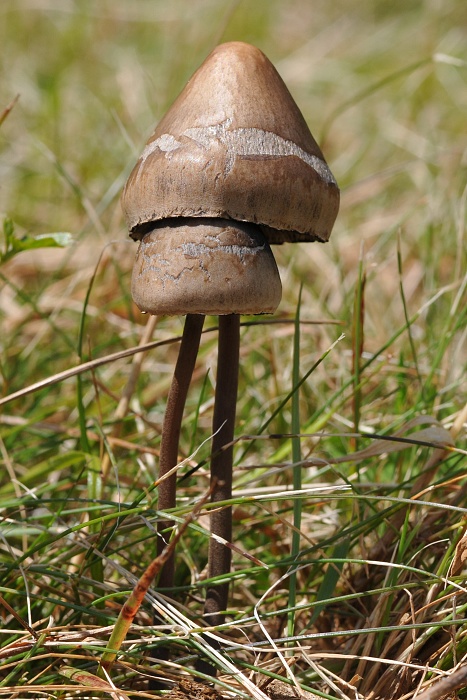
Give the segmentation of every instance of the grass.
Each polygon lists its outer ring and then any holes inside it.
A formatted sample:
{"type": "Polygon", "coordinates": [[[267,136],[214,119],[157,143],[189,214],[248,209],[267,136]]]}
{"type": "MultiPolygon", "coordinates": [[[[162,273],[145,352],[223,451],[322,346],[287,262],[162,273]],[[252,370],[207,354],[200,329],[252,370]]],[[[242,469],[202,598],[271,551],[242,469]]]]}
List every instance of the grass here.
{"type": "MultiPolygon", "coordinates": [[[[467,651],[467,591],[465,586],[466,470],[466,139],[467,76],[464,2],[318,2],[266,0],[248,2],[115,0],[111,3],[3,0],[0,10],[0,213],[12,220],[17,243],[3,247],[0,271],[0,368],[4,403],[0,404],[0,610],[0,698],[148,697],[148,677],[155,674],[175,681],[192,673],[194,658],[210,654],[219,669],[218,691],[243,697],[264,697],[276,677],[330,698],[411,698],[437,683],[459,680],[459,697],[466,697],[462,677],[467,651]],[[207,504],[182,536],[177,552],[175,604],[168,603],[152,588],[135,618],[108,679],[98,677],[98,667],[122,606],[155,555],[155,533],[158,521],[156,477],[161,424],[182,325],[182,319],[158,319],[140,368],[129,357],[140,341],[147,321],[130,302],[129,279],[135,247],[127,238],[118,200],[123,183],[150,132],[191,73],[218,41],[248,40],[263,49],[287,81],[343,190],[341,211],[329,245],[286,245],[274,249],[284,285],[283,301],[275,318],[243,319],[233,506],[235,538],[228,623],[212,633],[222,639],[220,655],[200,635],[209,533],[207,504]],[[71,232],[71,246],[32,249],[38,234],[59,244],[71,232]],[[171,664],[154,667],[158,646],[170,644],[171,664]],[[151,626],[155,608],[165,624],[151,626]],[[136,371],[136,387],[125,388],[136,371]]],[[[215,318],[203,335],[182,433],[177,508],[170,516],[181,525],[206,492],[216,350],[215,318]]]]}

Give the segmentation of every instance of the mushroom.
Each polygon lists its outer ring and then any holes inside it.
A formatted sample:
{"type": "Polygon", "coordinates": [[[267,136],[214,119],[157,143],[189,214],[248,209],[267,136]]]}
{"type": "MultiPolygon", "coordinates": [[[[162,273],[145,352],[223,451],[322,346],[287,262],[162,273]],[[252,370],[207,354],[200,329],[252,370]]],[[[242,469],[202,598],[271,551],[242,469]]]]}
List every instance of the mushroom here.
{"type": "MultiPolygon", "coordinates": [[[[178,445],[184,406],[198,350],[205,314],[219,315],[219,353],[213,433],[213,453],[233,439],[237,393],[239,328],[240,314],[272,313],[278,306],[281,296],[281,282],[275,261],[269,245],[257,226],[215,218],[181,218],[156,222],[153,229],[144,235],[140,243],[132,273],[132,297],[141,311],[159,315],[187,315],[179,354],[167,402],[160,448],[158,509],[164,511],[176,506],[176,474],[172,471],[178,461],[178,445]]],[[[220,500],[227,500],[231,494],[231,453],[212,456],[211,477],[219,483],[215,496],[220,500]],[[230,465],[225,466],[226,454],[230,465]]],[[[159,581],[160,588],[170,588],[173,584],[173,556],[163,568],[159,581]]],[[[220,515],[221,521],[228,524],[216,533],[230,541],[231,535],[231,514],[224,510],[220,515]]],[[[158,523],[158,553],[165,547],[165,533],[173,523],[165,520],[158,523]]]]}
{"type": "MultiPolygon", "coordinates": [[[[233,448],[221,449],[233,440],[238,376],[239,314],[273,313],[280,300],[280,279],[268,244],[301,241],[328,241],[340,203],[337,184],[289,91],[271,63],[259,49],[239,41],[218,45],[194,74],[150,137],[126,184],[121,201],[132,238],[141,242],[132,279],[132,293],[139,308],[152,314],[188,314],[178,364],[189,367],[183,358],[183,345],[190,345],[187,328],[191,315],[219,314],[219,350],[213,426],[211,473],[214,485],[213,501],[225,501],[231,497],[233,448]]],[[[209,557],[209,578],[220,576],[230,571],[230,549],[221,543],[231,539],[231,511],[226,508],[212,511],[209,557]]],[[[176,465],[179,424],[165,415],[161,448],[161,475],[176,465]],[[171,434],[170,459],[165,457],[166,434],[171,434]]],[[[229,584],[208,587],[205,608],[206,621],[211,625],[223,623],[229,584]]],[[[159,509],[175,506],[174,486],[166,501],[160,483],[159,509]]],[[[198,322],[191,344],[197,351],[202,322],[198,322]]],[[[176,419],[181,421],[183,395],[176,419]]],[[[195,359],[184,375],[190,377],[195,359]]]]}

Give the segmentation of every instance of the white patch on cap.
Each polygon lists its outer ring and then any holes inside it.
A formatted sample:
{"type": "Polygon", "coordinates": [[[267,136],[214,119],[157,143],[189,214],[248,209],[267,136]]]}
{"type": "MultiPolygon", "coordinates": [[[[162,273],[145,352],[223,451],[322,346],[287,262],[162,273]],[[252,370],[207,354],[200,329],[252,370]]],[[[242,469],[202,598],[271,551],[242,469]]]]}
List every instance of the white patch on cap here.
{"type": "Polygon", "coordinates": [[[227,149],[227,160],[225,176],[231,171],[236,157],[245,158],[278,158],[292,156],[296,156],[317,172],[326,182],[337,184],[330,170],[325,162],[317,156],[310,154],[291,141],[283,138],[274,133],[255,128],[241,128],[230,130],[226,127],[230,126],[231,120],[227,120],[219,125],[200,128],[187,129],[183,134],[204,147],[208,147],[210,142],[213,138],[219,140],[227,149]]]}
{"type": "MultiPolygon", "coordinates": [[[[204,127],[186,129],[179,138],[186,137],[207,150],[214,139],[226,147],[227,159],[225,170],[225,175],[229,174],[234,165],[236,158],[279,158],[293,156],[297,157],[318,173],[325,182],[332,184],[337,184],[327,164],[318,156],[308,153],[293,142],[283,138],[274,133],[255,128],[241,128],[229,130],[232,119],[228,119],[220,124],[204,127]]],[[[158,150],[164,153],[168,153],[184,147],[183,143],[170,134],[163,134],[145,147],[140,159],[139,175],[141,167],[149,156],[158,150]]]]}

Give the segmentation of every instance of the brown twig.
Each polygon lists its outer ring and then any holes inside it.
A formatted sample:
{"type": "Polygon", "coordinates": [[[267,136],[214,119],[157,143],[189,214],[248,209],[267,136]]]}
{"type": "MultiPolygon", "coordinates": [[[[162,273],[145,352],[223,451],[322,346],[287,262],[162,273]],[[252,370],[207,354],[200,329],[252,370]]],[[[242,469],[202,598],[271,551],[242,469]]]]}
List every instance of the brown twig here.
{"type": "Polygon", "coordinates": [[[108,643],[109,650],[104,653],[101,660],[98,674],[101,678],[105,672],[109,672],[116,658],[117,654],[140,607],[153,581],[172,556],[177,544],[189,526],[197,517],[201,509],[211,496],[212,488],[210,488],[185,519],[163,550],[148,566],[138,581],[128,599],[122,607],[108,643]]]}
{"type": "Polygon", "coordinates": [[[2,125],[5,120],[12,110],[18,101],[20,96],[18,93],[13,99],[7,106],[0,114],[0,125],[2,125]]]}
{"type": "Polygon", "coordinates": [[[465,688],[467,684],[467,665],[466,663],[448,676],[436,681],[427,689],[420,694],[415,696],[415,700],[436,700],[447,696],[451,693],[456,690],[465,688]]]}

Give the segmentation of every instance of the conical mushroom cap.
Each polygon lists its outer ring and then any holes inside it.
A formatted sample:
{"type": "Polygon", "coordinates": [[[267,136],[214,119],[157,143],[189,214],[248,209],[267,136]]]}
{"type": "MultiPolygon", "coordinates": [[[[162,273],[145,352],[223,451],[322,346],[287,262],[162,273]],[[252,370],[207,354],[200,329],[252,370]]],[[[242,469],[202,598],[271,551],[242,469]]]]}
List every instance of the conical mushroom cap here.
{"type": "Polygon", "coordinates": [[[289,91],[273,66],[260,50],[246,43],[232,42],[218,46],[201,65],[156,128],[128,180],[122,198],[122,205],[133,238],[138,239],[148,230],[150,222],[173,217],[218,217],[259,224],[271,243],[299,240],[328,240],[339,207],[339,192],[336,182],[289,91]]]}

